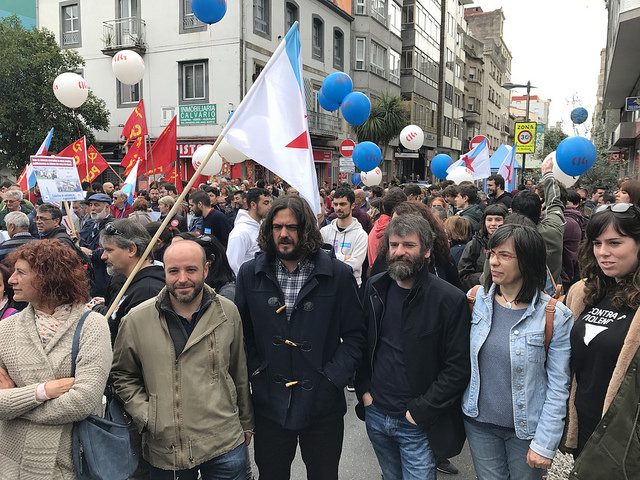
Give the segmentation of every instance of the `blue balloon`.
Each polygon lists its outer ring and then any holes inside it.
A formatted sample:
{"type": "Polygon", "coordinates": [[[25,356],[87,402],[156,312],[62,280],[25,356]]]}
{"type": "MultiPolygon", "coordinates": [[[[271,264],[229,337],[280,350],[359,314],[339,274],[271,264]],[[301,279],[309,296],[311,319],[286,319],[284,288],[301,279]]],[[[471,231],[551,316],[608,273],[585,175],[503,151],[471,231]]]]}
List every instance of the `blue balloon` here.
{"type": "Polygon", "coordinates": [[[332,112],[336,110],[340,107],[339,103],[334,102],[328,99],[324,94],[324,92],[322,87],[318,93],[318,102],[322,108],[328,111],[332,112]]]}
{"type": "Polygon", "coordinates": [[[227,123],[228,123],[234,114],[235,112],[235,110],[233,110],[229,115],[227,119],[227,123]]]}
{"type": "Polygon", "coordinates": [[[443,154],[437,154],[431,161],[431,170],[434,176],[440,179],[446,179],[447,175],[447,168],[452,165],[453,161],[449,155],[443,154]]]}
{"type": "Polygon", "coordinates": [[[581,124],[585,122],[587,120],[588,116],[588,112],[585,108],[581,107],[579,107],[572,110],[570,116],[571,119],[574,124],[581,124]]]}
{"type": "Polygon", "coordinates": [[[322,89],[324,92],[324,96],[329,100],[334,103],[340,104],[343,100],[345,96],[352,92],[353,84],[351,78],[345,72],[335,72],[325,77],[322,85],[322,89]]]}
{"type": "Polygon", "coordinates": [[[596,149],[592,142],[584,137],[575,136],[564,139],[558,146],[556,150],[556,162],[561,171],[570,176],[578,176],[589,170],[595,162],[596,158],[596,149]]]}
{"type": "Polygon", "coordinates": [[[226,0],[191,0],[191,6],[193,13],[197,19],[204,23],[211,24],[219,22],[224,16],[227,10],[227,4],[226,0]]]}
{"type": "Polygon", "coordinates": [[[360,92],[352,92],[343,99],[341,106],[342,115],[347,122],[355,126],[361,126],[367,119],[371,111],[371,104],[369,98],[364,94],[360,92]]]}
{"type": "Polygon", "coordinates": [[[361,184],[362,183],[361,178],[361,173],[359,172],[352,174],[351,181],[354,186],[357,186],[361,184]]]}
{"type": "Polygon", "coordinates": [[[378,166],[381,160],[381,149],[373,142],[366,141],[357,144],[353,151],[352,158],[355,165],[360,171],[369,172],[378,166]]]}

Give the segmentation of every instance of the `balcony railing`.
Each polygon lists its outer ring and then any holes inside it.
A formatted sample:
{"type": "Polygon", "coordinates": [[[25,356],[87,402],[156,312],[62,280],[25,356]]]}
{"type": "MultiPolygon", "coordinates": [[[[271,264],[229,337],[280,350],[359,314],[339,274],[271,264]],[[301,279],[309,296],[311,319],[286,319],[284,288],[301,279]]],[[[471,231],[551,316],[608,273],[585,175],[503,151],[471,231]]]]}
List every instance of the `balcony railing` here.
{"type": "Polygon", "coordinates": [[[183,20],[182,21],[184,30],[187,30],[195,28],[200,28],[204,26],[206,26],[206,24],[197,19],[193,13],[191,13],[183,16],[183,20]]]}
{"type": "Polygon", "coordinates": [[[79,44],[80,42],[80,31],[76,30],[76,31],[63,32],[62,37],[62,42],[63,46],[79,44]]]}
{"type": "Polygon", "coordinates": [[[340,129],[340,119],[333,115],[310,111],[308,114],[308,119],[309,131],[311,135],[330,136],[334,136],[338,134],[340,129]]]}
{"type": "Polygon", "coordinates": [[[146,22],[140,18],[134,17],[126,17],[103,22],[103,37],[104,47],[102,52],[107,55],[112,55],[116,52],[125,48],[133,50],[141,54],[146,51],[146,22]]]}

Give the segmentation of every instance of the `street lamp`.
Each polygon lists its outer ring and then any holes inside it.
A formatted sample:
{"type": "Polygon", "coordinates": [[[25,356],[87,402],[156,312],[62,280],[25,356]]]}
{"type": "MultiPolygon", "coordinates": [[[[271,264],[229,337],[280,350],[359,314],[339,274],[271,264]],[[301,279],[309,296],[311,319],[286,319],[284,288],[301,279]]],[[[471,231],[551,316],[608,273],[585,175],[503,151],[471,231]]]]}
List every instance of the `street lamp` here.
{"type": "MultiPolygon", "coordinates": [[[[504,89],[511,90],[517,88],[526,88],[526,101],[525,118],[525,122],[529,123],[530,99],[530,92],[532,88],[537,88],[534,86],[532,86],[530,80],[525,84],[515,84],[508,82],[501,85],[504,89]]],[[[526,155],[524,152],[522,155],[522,172],[524,177],[525,169],[525,165],[526,155]]]]}

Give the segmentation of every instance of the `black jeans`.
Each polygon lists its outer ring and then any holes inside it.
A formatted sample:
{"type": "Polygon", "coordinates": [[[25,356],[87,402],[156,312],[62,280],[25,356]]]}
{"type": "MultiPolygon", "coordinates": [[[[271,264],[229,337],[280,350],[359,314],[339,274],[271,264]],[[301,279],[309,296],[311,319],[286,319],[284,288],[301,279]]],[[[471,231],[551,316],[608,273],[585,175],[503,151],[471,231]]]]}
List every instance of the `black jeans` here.
{"type": "Polygon", "coordinates": [[[325,421],[321,421],[299,430],[287,430],[274,421],[256,415],[254,441],[255,459],[259,472],[259,480],[290,480],[291,464],[295,456],[297,445],[299,439],[302,458],[306,467],[308,480],[338,480],[338,467],[342,448],[344,428],[344,417],[325,421]]]}

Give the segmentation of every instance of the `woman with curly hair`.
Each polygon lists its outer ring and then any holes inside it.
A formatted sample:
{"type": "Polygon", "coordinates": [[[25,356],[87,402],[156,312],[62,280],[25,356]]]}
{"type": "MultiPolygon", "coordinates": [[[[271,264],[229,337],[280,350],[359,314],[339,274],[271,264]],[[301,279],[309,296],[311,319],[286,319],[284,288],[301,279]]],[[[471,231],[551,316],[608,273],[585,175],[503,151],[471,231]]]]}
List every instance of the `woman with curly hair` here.
{"type": "Polygon", "coordinates": [[[569,406],[569,422],[565,446],[578,454],[572,478],[590,479],[603,478],[636,478],[640,469],[640,443],[638,439],[640,411],[640,223],[640,208],[630,203],[616,203],[597,207],[586,228],[586,240],[581,247],[579,259],[583,280],[573,286],[567,295],[566,304],[572,311],[576,320],[571,333],[572,367],[574,378],[569,406]]]}
{"type": "Polygon", "coordinates": [[[0,446],[0,471],[3,478],[20,478],[75,479],[72,457],[72,430],[74,423],[100,411],[103,393],[111,366],[112,357],[109,329],[104,317],[96,313],[88,313],[80,337],[75,376],[71,378],[71,353],[73,337],[79,320],[89,310],[85,304],[89,298],[89,282],[78,256],[57,240],[44,240],[23,245],[9,255],[8,260],[15,268],[8,282],[13,287],[15,300],[30,303],[24,310],[0,322],[0,446]]]}

